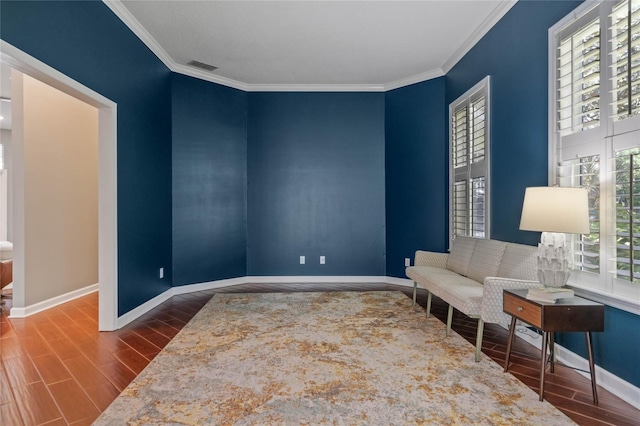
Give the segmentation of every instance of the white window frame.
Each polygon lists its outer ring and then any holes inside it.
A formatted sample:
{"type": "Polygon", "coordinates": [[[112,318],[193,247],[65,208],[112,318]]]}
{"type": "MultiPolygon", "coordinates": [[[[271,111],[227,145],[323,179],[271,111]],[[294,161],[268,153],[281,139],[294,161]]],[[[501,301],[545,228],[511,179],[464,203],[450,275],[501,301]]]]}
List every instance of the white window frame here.
{"type": "MultiPolygon", "coordinates": [[[[484,239],[490,239],[490,234],[491,214],[490,167],[491,104],[490,91],[490,76],[487,76],[480,81],[449,105],[449,118],[448,122],[449,128],[449,230],[450,248],[455,237],[454,232],[453,213],[454,203],[453,197],[454,191],[455,177],[454,160],[453,155],[454,135],[452,130],[453,124],[454,111],[461,105],[466,104],[468,107],[475,98],[479,95],[483,95],[485,99],[485,158],[481,165],[477,163],[471,163],[467,166],[468,172],[467,181],[474,177],[484,177],[485,181],[485,207],[484,239]]],[[[471,207],[468,205],[468,215],[471,216],[471,207]]],[[[468,187],[468,193],[472,189],[468,187]]],[[[472,158],[469,154],[468,159],[472,158]]]]}
{"type": "Polygon", "coordinates": [[[596,274],[573,270],[568,284],[576,289],[576,293],[635,314],[640,314],[640,285],[616,278],[612,260],[615,252],[610,241],[615,233],[615,215],[613,203],[614,192],[612,162],[608,160],[614,156],[616,151],[637,146],[640,139],[640,115],[615,122],[612,109],[613,99],[610,87],[612,59],[609,53],[609,15],[615,2],[599,0],[587,0],[572,12],[549,29],[548,52],[549,63],[548,86],[549,111],[548,122],[549,159],[548,166],[550,186],[557,183],[557,168],[560,160],[595,155],[600,155],[600,200],[606,201],[600,203],[600,273],[596,274]],[[600,109],[600,126],[561,137],[556,129],[557,97],[556,83],[557,49],[561,32],[568,27],[596,8],[600,9],[595,16],[599,15],[601,24],[600,109]],[[562,151],[562,158],[558,155],[562,151]]]}

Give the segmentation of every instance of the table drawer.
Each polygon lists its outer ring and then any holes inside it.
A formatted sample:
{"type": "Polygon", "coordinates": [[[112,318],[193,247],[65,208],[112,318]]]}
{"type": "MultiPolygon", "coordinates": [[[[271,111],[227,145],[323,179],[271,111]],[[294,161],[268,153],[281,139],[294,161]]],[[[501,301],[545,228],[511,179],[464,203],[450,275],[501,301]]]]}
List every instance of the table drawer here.
{"type": "Polygon", "coordinates": [[[542,307],[539,305],[533,304],[509,294],[505,292],[503,303],[504,312],[524,321],[536,327],[540,328],[542,324],[541,322],[542,314],[542,307]]]}

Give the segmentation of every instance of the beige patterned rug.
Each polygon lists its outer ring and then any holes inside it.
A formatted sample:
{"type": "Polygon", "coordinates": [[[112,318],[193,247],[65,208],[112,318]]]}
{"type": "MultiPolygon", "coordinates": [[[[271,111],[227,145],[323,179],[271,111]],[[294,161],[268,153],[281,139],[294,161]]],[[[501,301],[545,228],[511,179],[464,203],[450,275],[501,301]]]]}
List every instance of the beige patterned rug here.
{"type": "Polygon", "coordinates": [[[322,424],[353,425],[441,424],[544,425],[572,424],[571,420],[547,402],[539,402],[535,393],[484,355],[480,363],[474,362],[474,347],[457,334],[445,338],[445,325],[435,318],[426,319],[423,308],[412,306],[410,299],[400,292],[329,292],[321,293],[217,294],[123,392],[97,420],[96,425],[153,424],[217,424],[221,425],[322,424]]]}

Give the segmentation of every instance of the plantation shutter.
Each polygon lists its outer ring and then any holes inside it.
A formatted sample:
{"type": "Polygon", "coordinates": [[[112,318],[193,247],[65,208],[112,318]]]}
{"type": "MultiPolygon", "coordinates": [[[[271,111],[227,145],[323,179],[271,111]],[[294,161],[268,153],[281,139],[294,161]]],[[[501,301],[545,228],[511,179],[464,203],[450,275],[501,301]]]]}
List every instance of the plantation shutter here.
{"type": "Polygon", "coordinates": [[[577,30],[567,35],[561,36],[557,54],[558,59],[557,70],[557,128],[561,136],[596,127],[600,125],[600,21],[597,16],[595,19],[591,19],[577,30]]]}
{"type": "Polygon", "coordinates": [[[468,108],[466,104],[462,104],[453,112],[452,129],[452,157],[454,182],[452,190],[452,231],[454,236],[460,235],[464,236],[468,235],[468,192],[467,188],[468,152],[469,133],[468,130],[468,108]]]}
{"type": "Polygon", "coordinates": [[[469,177],[470,181],[470,203],[471,209],[470,214],[471,224],[470,235],[475,237],[484,238],[486,219],[485,215],[486,205],[486,189],[485,185],[486,181],[487,169],[485,160],[486,146],[486,140],[488,139],[486,117],[486,97],[484,93],[480,93],[471,98],[471,134],[470,149],[471,161],[469,177]]]}
{"type": "Polygon", "coordinates": [[[581,187],[587,189],[588,195],[590,231],[589,235],[571,235],[570,240],[572,245],[573,261],[573,267],[578,270],[598,274],[600,270],[600,155],[589,155],[560,162],[558,169],[558,185],[566,187],[581,187]]]}
{"type": "Polygon", "coordinates": [[[572,265],[575,269],[571,284],[579,287],[584,286],[626,297],[637,297],[640,280],[640,0],[613,0],[607,1],[585,2],[551,29],[554,45],[551,66],[556,78],[550,90],[550,104],[554,109],[550,126],[553,135],[550,159],[556,167],[549,180],[561,186],[577,186],[586,188],[588,192],[590,223],[590,233],[586,235],[571,235],[572,265]]]}
{"type": "Polygon", "coordinates": [[[454,236],[464,236],[468,235],[468,222],[467,183],[466,179],[454,182],[452,198],[453,200],[453,217],[452,221],[453,233],[454,236]]]}
{"type": "Polygon", "coordinates": [[[611,26],[610,30],[612,37],[611,43],[612,47],[612,84],[613,116],[614,120],[622,120],[633,115],[640,115],[640,0],[626,0],[618,3],[614,6],[610,18],[611,26]]]}
{"type": "Polygon", "coordinates": [[[615,240],[616,251],[615,264],[616,277],[634,282],[640,282],[640,147],[617,152],[615,160],[615,240]]]}
{"type": "Polygon", "coordinates": [[[452,104],[451,115],[451,174],[452,178],[451,187],[451,231],[454,238],[459,235],[483,238],[488,237],[488,221],[487,200],[488,178],[488,145],[489,141],[488,122],[488,78],[452,104]]]}

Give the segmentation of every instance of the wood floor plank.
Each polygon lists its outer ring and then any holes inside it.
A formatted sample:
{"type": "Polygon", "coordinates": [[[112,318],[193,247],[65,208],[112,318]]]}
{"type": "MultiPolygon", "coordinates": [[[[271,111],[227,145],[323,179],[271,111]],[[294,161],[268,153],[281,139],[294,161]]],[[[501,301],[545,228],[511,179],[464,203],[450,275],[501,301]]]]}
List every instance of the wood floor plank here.
{"type": "Polygon", "coordinates": [[[37,330],[41,337],[47,342],[65,337],[65,336],[61,329],[56,325],[50,322],[46,323],[38,326],[37,330]]]}
{"type": "Polygon", "coordinates": [[[87,333],[81,328],[76,324],[70,326],[66,326],[61,328],[62,332],[73,342],[77,345],[89,343],[96,340],[97,336],[92,336],[87,333]]]}
{"type": "MultiPolygon", "coordinates": [[[[315,291],[400,291],[412,298],[412,288],[380,283],[289,283],[273,284],[252,283],[204,291],[176,295],[120,330],[113,332],[97,332],[98,294],[94,293],[27,318],[9,320],[6,305],[2,305],[0,319],[0,384],[4,393],[0,393],[0,418],[19,418],[15,424],[22,424],[21,410],[30,403],[36,412],[26,419],[27,424],[74,425],[92,424],[99,412],[103,411],[149,362],[216,293],[225,293],[315,291]],[[68,376],[57,372],[47,360],[57,356],[68,376]],[[69,408],[76,397],[82,402],[85,411],[69,408]],[[63,377],[67,379],[52,383],[53,390],[42,381],[41,374],[50,382],[63,377]],[[70,419],[64,418],[58,406],[69,410],[70,419]],[[31,357],[42,357],[33,363],[31,357]],[[4,383],[1,376],[4,370],[4,383]]],[[[599,388],[600,406],[592,405],[590,381],[574,371],[563,367],[548,375],[545,387],[545,399],[554,404],[580,425],[615,425],[640,424],[640,411],[603,389],[599,388]]],[[[539,383],[539,365],[540,351],[520,338],[515,338],[509,371],[537,393],[539,383]]],[[[507,329],[495,324],[485,324],[483,351],[502,367],[506,351],[507,329]]],[[[454,310],[453,329],[474,345],[477,322],[454,310]]],[[[446,322],[447,304],[433,297],[432,313],[435,321],[446,322]]],[[[420,289],[417,302],[424,307],[426,302],[426,292],[420,289]]],[[[535,336],[533,331],[523,328],[528,334],[535,336]]]]}
{"type": "Polygon", "coordinates": [[[0,367],[0,404],[13,403],[14,399],[10,383],[5,370],[4,366],[3,364],[1,369],[0,367]]]}
{"type": "Polygon", "coordinates": [[[171,340],[171,339],[149,328],[149,332],[145,332],[142,336],[147,340],[154,344],[157,347],[161,349],[165,347],[171,340]]]}
{"type": "Polygon", "coordinates": [[[137,375],[147,366],[150,361],[141,354],[132,348],[129,348],[115,352],[114,351],[114,356],[117,358],[137,375]]]}
{"type": "Polygon", "coordinates": [[[35,325],[34,325],[25,318],[13,320],[11,322],[12,328],[15,333],[17,337],[26,337],[38,335],[37,329],[35,325]]]}
{"type": "Polygon", "coordinates": [[[109,380],[120,392],[125,389],[128,385],[136,376],[136,374],[122,363],[118,361],[112,363],[104,364],[97,367],[109,380]]]}
{"type": "Polygon", "coordinates": [[[81,351],[68,337],[64,336],[61,338],[52,340],[48,342],[48,343],[52,350],[52,352],[62,360],[76,357],[81,355],[81,351]]]}
{"type": "Polygon", "coordinates": [[[39,356],[49,354],[53,352],[50,347],[44,339],[40,335],[36,333],[37,334],[18,338],[20,345],[25,348],[31,356],[39,356]]]}
{"type": "Polygon", "coordinates": [[[107,383],[99,384],[92,386],[85,387],[84,390],[97,408],[102,412],[116,399],[120,392],[114,385],[107,381],[107,383]]]}
{"type": "Polygon", "coordinates": [[[40,374],[43,380],[47,385],[71,378],[71,375],[62,362],[55,354],[48,354],[32,358],[33,363],[40,374]]]}
{"type": "Polygon", "coordinates": [[[46,386],[43,382],[37,382],[14,389],[14,394],[16,398],[16,402],[21,416],[25,424],[30,425],[38,425],[52,421],[61,418],[62,414],[58,409],[46,386]]]}
{"type": "Polygon", "coordinates": [[[0,359],[4,360],[15,357],[24,356],[28,354],[27,350],[21,345],[17,337],[8,337],[0,339],[0,359]]]}
{"type": "Polygon", "coordinates": [[[161,348],[155,345],[151,342],[145,338],[132,331],[127,333],[120,336],[119,338],[129,345],[130,347],[134,349],[138,352],[143,355],[154,354],[158,353],[161,348]]]}
{"type": "MultiPolygon", "coordinates": [[[[82,344],[77,346],[81,353],[85,356],[96,366],[117,362],[117,359],[113,355],[111,351],[104,345],[98,342],[89,342],[91,343],[82,344]]],[[[100,342],[103,342],[103,339],[100,339],[100,342]]]]}
{"type": "Polygon", "coordinates": [[[41,381],[41,377],[32,362],[28,356],[23,356],[19,357],[16,357],[3,361],[5,371],[12,388],[18,388],[23,387],[29,384],[41,381]]]}
{"type": "MultiPolygon", "coordinates": [[[[131,347],[119,338],[119,332],[113,332],[111,333],[101,333],[97,340],[99,347],[103,347],[111,353],[113,353],[122,350],[128,349],[131,347]]],[[[84,348],[84,345],[78,345],[79,347],[84,348]]]]}
{"type": "Polygon", "coordinates": [[[11,402],[0,404],[0,419],[4,425],[16,426],[20,426],[25,425],[23,421],[18,408],[15,402],[11,401],[11,402]]]}
{"type": "Polygon", "coordinates": [[[49,389],[61,411],[65,419],[69,423],[76,422],[88,418],[96,419],[99,414],[98,410],[75,380],[70,379],[49,385],[49,389]]]}
{"type": "Polygon", "coordinates": [[[8,321],[2,321],[4,322],[0,322],[0,338],[14,336],[15,334],[11,325],[8,321]]]}
{"type": "Polygon", "coordinates": [[[91,426],[97,417],[97,416],[94,417],[92,416],[69,424],[69,426],[91,426]]]}
{"type": "Polygon", "coordinates": [[[63,362],[65,366],[70,372],[74,379],[84,388],[90,387],[102,384],[108,384],[109,380],[102,373],[88,358],[83,355],[77,357],[64,360],[63,362]]]}
{"type": "Polygon", "coordinates": [[[552,404],[561,404],[564,410],[567,414],[572,413],[576,413],[599,421],[605,423],[609,423],[620,426],[633,426],[638,424],[638,417],[630,418],[620,414],[606,411],[590,403],[584,403],[570,399],[563,398],[554,394],[545,394],[545,399],[552,404]]]}

